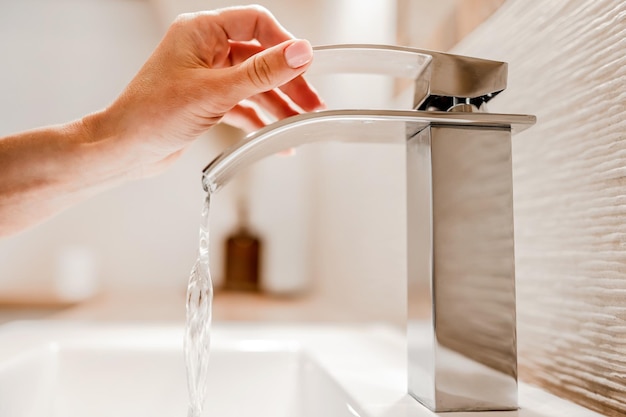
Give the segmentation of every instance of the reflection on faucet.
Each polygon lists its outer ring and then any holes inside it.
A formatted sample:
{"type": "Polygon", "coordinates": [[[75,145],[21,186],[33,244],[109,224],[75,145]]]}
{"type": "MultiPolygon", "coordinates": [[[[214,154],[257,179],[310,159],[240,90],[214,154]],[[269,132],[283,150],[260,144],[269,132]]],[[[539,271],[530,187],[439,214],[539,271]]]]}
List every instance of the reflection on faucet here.
{"type": "MultiPolygon", "coordinates": [[[[463,128],[430,126],[408,140],[407,150],[408,222],[408,266],[409,292],[419,291],[428,285],[431,289],[431,332],[433,338],[426,353],[417,336],[413,324],[409,324],[409,384],[418,399],[437,411],[517,409],[517,377],[515,292],[510,130],[506,128],[463,128]]],[[[409,304],[409,322],[413,322],[413,305],[409,304]]]]}
{"type": "Polygon", "coordinates": [[[534,116],[491,114],[475,111],[506,86],[506,64],[408,48],[349,45],[317,48],[314,63],[327,70],[361,72],[371,70],[415,79],[414,107],[421,110],[331,110],[295,116],[273,124],[249,136],[246,141],[220,155],[203,170],[203,187],[210,193],[216,192],[243,168],[264,157],[282,150],[320,141],[391,142],[406,146],[407,164],[407,220],[409,316],[408,325],[408,392],[419,401],[435,411],[513,410],[517,408],[517,363],[511,155],[511,134],[535,123],[534,116]],[[431,316],[427,322],[414,316],[417,308],[411,301],[424,288],[431,294],[431,316]],[[431,340],[416,337],[428,333],[431,340]]]}

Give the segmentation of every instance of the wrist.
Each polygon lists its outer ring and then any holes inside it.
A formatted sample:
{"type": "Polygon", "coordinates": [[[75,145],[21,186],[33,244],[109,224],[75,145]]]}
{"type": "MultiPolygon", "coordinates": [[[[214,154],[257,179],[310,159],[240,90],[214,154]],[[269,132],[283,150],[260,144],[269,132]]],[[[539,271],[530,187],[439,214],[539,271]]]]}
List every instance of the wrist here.
{"type": "Polygon", "coordinates": [[[141,170],[142,163],[139,159],[137,150],[133,149],[122,133],[121,124],[109,108],[84,116],[77,124],[80,139],[78,149],[87,165],[84,167],[105,182],[128,179],[134,179],[142,177],[141,170]]]}

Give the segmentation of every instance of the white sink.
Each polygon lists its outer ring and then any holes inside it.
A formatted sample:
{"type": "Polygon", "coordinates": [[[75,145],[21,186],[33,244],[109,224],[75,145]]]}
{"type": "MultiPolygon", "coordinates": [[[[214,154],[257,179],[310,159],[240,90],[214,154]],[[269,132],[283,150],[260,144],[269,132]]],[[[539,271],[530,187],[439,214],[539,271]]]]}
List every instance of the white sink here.
{"type": "MultiPolygon", "coordinates": [[[[185,416],[188,397],[182,343],[182,329],[159,327],[126,327],[60,326],[53,323],[24,323],[6,326],[0,334],[0,343],[6,353],[0,361],[0,416],[23,417],[92,417],[185,416]]],[[[227,417],[264,416],[353,416],[349,407],[351,400],[329,375],[301,345],[287,338],[253,339],[246,337],[244,330],[225,332],[217,327],[211,354],[209,395],[204,415],[227,417]]]]}
{"type": "MultiPolygon", "coordinates": [[[[406,394],[406,361],[404,336],[396,330],[378,326],[272,326],[251,324],[216,326],[213,331],[209,391],[204,416],[229,417],[421,417],[434,415],[406,394]]],[[[182,343],[183,327],[81,324],[41,321],[13,323],[0,327],[0,417],[137,417],[186,416],[187,390],[182,343]]],[[[522,384],[520,388],[521,411],[516,412],[488,413],[489,417],[509,417],[596,416],[596,414],[522,384]]],[[[446,416],[476,416],[481,413],[447,413],[446,416]]]]}

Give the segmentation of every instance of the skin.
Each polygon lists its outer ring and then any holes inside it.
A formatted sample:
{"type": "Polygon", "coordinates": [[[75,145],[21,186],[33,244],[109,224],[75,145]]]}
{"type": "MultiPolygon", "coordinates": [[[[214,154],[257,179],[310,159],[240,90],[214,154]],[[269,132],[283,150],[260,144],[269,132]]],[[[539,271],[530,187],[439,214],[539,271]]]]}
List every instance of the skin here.
{"type": "Polygon", "coordinates": [[[107,108],[66,124],[41,128],[0,138],[0,237],[14,234],[48,218],[68,207],[115,185],[157,174],[167,167],[200,135],[222,120],[249,132],[266,125],[257,108],[277,119],[322,108],[323,104],[316,92],[301,76],[311,63],[312,53],[308,41],[294,39],[266,9],[256,5],[181,15],[173,23],[156,49],[118,98],[107,108]]]}

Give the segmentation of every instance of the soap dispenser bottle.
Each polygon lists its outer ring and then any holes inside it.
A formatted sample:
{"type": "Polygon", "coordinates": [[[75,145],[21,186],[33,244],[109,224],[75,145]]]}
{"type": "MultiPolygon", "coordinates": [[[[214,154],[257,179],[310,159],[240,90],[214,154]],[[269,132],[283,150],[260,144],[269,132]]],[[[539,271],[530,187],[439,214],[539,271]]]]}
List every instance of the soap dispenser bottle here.
{"type": "Polygon", "coordinates": [[[235,231],[227,237],[225,245],[225,263],[224,290],[241,291],[248,291],[255,292],[259,290],[260,282],[260,266],[262,243],[259,237],[252,232],[249,226],[249,213],[247,201],[244,195],[240,194],[237,203],[237,226],[235,231]]]}

